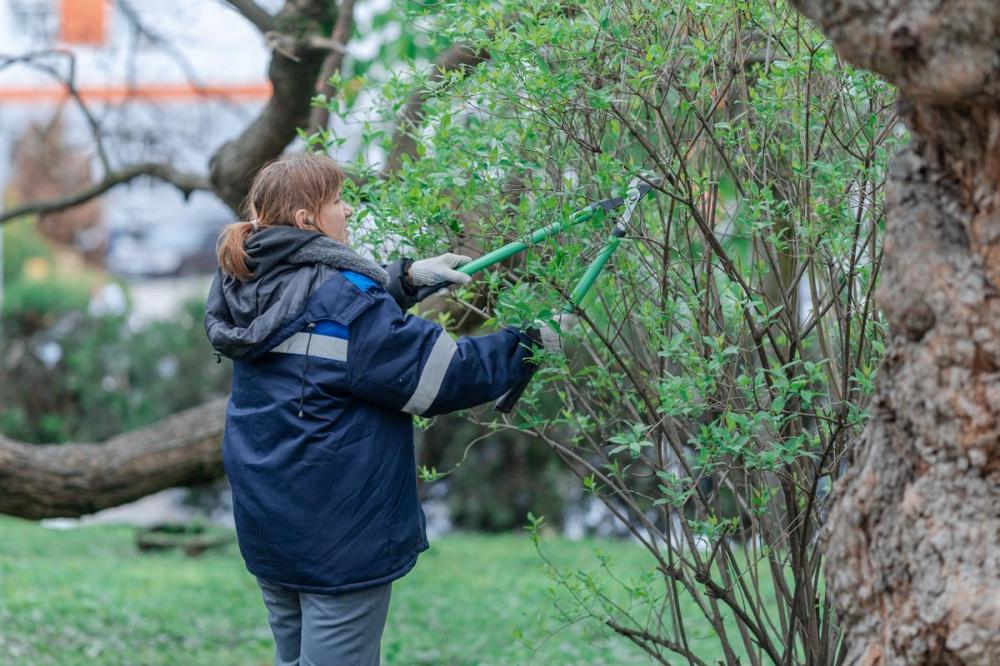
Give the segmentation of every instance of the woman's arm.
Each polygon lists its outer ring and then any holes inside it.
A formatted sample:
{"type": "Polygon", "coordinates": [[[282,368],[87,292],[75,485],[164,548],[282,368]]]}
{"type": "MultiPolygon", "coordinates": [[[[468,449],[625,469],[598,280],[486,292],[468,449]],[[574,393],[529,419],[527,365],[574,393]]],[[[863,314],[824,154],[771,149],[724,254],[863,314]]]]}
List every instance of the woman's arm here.
{"type": "Polygon", "coordinates": [[[369,293],[376,301],[350,324],[347,369],[349,389],[355,396],[384,407],[417,415],[429,416],[463,409],[493,400],[504,394],[530,370],[531,349],[541,343],[532,336],[512,327],[492,334],[454,339],[438,325],[419,317],[405,314],[385,291],[373,288],[369,293]]]}

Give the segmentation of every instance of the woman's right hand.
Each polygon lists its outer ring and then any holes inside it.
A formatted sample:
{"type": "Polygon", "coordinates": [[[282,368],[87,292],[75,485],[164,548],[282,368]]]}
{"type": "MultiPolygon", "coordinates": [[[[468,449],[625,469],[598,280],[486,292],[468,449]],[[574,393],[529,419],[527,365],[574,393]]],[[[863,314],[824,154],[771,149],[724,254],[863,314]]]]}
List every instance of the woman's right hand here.
{"type": "Polygon", "coordinates": [[[432,258],[415,261],[411,264],[407,272],[410,283],[415,287],[439,285],[443,287],[444,283],[467,284],[472,280],[471,276],[453,269],[472,261],[472,257],[450,253],[446,253],[432,258]]]}

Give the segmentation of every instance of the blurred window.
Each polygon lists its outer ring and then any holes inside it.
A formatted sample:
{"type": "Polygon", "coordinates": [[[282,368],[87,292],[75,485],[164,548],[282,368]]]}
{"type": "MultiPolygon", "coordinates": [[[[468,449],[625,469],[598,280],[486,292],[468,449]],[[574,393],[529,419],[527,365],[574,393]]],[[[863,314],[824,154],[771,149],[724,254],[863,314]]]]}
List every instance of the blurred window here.
{"type": "Polygon", "coordinates": [[[65,43],[72,44],[100,45],[106,42],[106,28],[107,0],[61,0],[61,15],[60,40],[65,43]]]}
{"type": "Polygon", "coordinates": [[[58,26],[55,4],[57,0],[8,0],[8,5],[12,16],[14,31],[34,42],[51,43],[55,36],[58,26]]]}

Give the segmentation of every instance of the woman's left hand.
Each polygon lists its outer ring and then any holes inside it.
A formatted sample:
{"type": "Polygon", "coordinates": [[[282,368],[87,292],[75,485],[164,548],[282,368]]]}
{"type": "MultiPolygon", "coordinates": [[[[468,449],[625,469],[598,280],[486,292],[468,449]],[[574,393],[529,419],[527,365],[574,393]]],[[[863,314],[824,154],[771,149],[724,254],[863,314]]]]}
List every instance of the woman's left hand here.
{"type": "Polygon", "coordinates": [[[562,334],[568,332],[577,325],[579,320],[577,316],[566,312],[557,314],[552,318],[557,325],[558,331],[547,323],[539,328],[540,337],[544,348],[550,352],[563,352],[563,345],[562,334]]]}

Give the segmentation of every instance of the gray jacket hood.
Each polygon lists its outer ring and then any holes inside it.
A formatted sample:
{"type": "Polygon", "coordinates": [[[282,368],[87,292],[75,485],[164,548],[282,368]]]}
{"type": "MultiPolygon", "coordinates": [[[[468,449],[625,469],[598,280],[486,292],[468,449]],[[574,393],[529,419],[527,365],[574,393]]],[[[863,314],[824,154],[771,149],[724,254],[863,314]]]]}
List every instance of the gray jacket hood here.
{"type": "Polygon", "coordinates": [[[390,277],[386,270],[344,245],[316,232],[283,226],[266,228],[251,235],[244,244],[250,259],[248,265],[254,276],[245,283],[217,270],[206,303],[205,327],[210,343],[218,353],[234,359],[254,356],[264,350],[260,348],[277,330],[300,314],[314,291],[331,277],[336,270],[352,271],[370,278],[384,287],[388,286],[390,277]]]}

